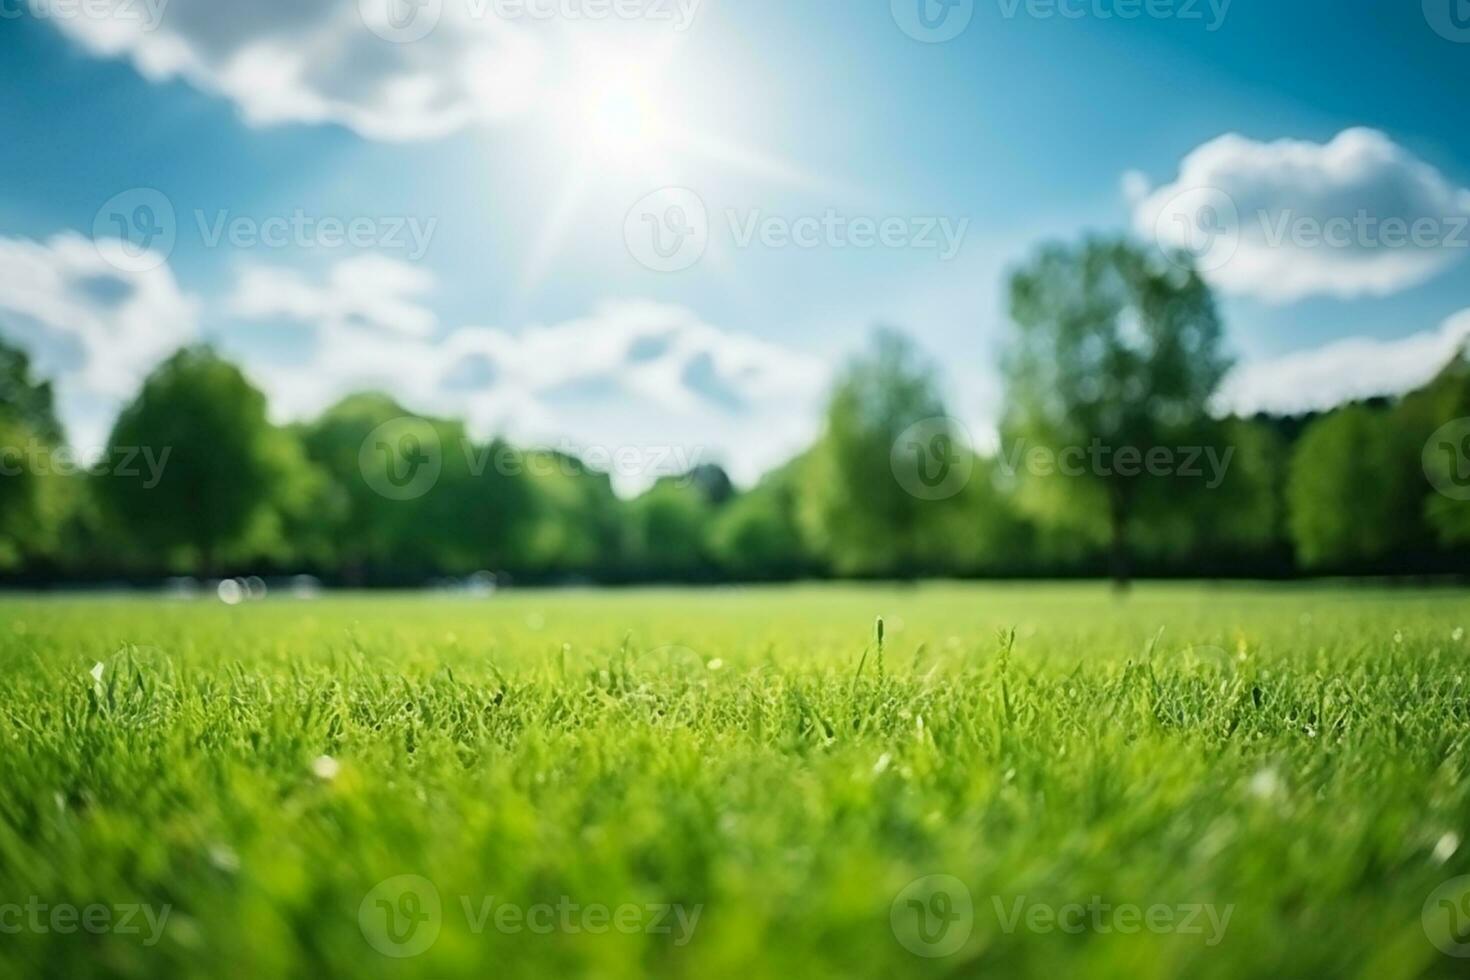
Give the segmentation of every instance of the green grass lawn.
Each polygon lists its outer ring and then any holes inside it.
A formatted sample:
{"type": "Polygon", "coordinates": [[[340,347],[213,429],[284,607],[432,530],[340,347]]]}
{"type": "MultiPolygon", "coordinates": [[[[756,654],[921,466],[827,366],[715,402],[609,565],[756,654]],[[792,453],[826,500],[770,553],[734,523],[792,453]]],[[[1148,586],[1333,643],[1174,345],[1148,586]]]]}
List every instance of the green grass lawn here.
{"type": "Polygon", "coordinates": [[[1143,587],[1122,601],[1100,586],[938,586],[502,594],[491,599],[364,595],[240,604],[143,598],[0,599],[0,976],[833,977],[874,976],[1450,976],[1470,967],[1437,947],[1470,953],[1469,824],[1470,604],[1465,593],[1289,587],[1143,587]]]}

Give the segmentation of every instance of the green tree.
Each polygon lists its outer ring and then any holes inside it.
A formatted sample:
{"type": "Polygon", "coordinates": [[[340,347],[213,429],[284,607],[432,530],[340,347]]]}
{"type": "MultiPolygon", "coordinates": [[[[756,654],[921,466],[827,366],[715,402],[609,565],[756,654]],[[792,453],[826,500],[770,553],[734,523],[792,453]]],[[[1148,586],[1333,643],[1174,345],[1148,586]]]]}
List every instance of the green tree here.
{"type": "MultiPolygon", "coordinates": [[[[381,428],[409,415],[408,411],[385,395],[375,393],[353,394],[327,409],[320,417],[302,427],[300,440],[308,459],[326,475],[327,487],[323,492],[331,504],[323,516],[331,551],[347,581],[357,583],[363,580],[367,566],[387,562],[402,538],[413,531],[408,510],[374,489],[375,483],[364,472],[363,444],[381,428]]],[[[386,466],[386,461],[369,452],[365,460],[374,467],[386,466]]]]}
{"type": "Polygon", "coordinates": [[[486,569],[497,570],[524,565],[535,516],[532,484],[525,477],[524,455],[502,440],[473,441],[458,421],[432,420],[444,456],[440,480],[420,499],[414,520],[420,560],[430,568],[460,574],[486,569]]]}
{"type": "Polygon", "coordinates": [[[220,551],[243,540],[263,510],[269,507],[280,476],[277,433],[267,420],[265,398],[238,369],[205,346],[183,348],[150,373],[136,399],[121,412],[109,439],[110,459],[152,457],[160,467],[134,466],[94,477],[94,489],[110,515],[128,529],[131,537],[150,550],[188,551],[190,564],[202,574],[213,574],[220,551]]]}
{"type": "Polygon", "coordinates": [[[1300,562],[1309,567],[1349,566],[1375,561],[1414,544],[1422,537],[1419,518],[1422,476],[1404,465],[1403,443],[1391,412],[1356,404],[1339,408],[1317,419],[1302,434],[1291,459],[1287,496],[1291,537],[1300,562]]]}
{"type": "Polygon", "coordinates": [[[500,440],[476,443],[458,421],[415,415],[384,394],[366,393],[347,397],[303,429],[302,440],[309,458],[328,475],[334,508],[332,547],[350,581],[362,581],[369,569],[398,578],[431,573],[462,573],[523,563],[535,516],[532,488],[525,475],[525,456],[500,440]]]}
{"type": "Polygon", "coordinates": [[[49,381],[42,381],[32,375],[29,356],[20,348],[10,345],[0,338],[0,414],[14,423],[24,426],[37,438],[54,447],[63,443],[62,428],[55,413],[53,388],[49,381]]]}
{"type": "Polygon", "coordinates": [[[661,578],[687,577],[697,575],[708,567],[709,560],[706,542],[714,510],[701,487],[693,483],[687,475],[663,478],[647,491],[628,503],[626,510],[632,563],[640,573],[661,578]]]}
{"type": "Polygon", "coordinates": [[[731,574],[747,578],[787,577],[812,570],[816,563],[804,542],[797,515],[799,488],[798,477],[805,460],[799,459],[767,474],[751,491],[733,497],[717,514],[710,529],[710,549],[719,566],[731,574]]]}
{"type": "Polygon", "coordinates": [[[1210,290],[1198,274],[1124,241],[1090,239],[1076,246],[1049,244],[1010,278],[1009,293],[1015,340],[1003,364],[1007,404],[1002,424],[1003,446],[1090,453],[1080,476],[1048,481],[1064,492],[1052,495],[1038,513],[1043,519],[1075,527],[1108,541],[1114,579],[1124,585],[1130,574],[1130,536],[1137,513],[1146,505],[1151,515],[1174,506],[1175,479],[1150,475],[1148,467],[1124,466],[1118,453],[1145,460],[1152,449],[1207,444],[1219,439],[1209,422],[1206,404],[1229,366],[1220,350],[1221,326],[1210,290]]]}
{"type": "Polygon", "coordinates": [[[1396,423],[1400,431],[1406,458],[1401,465],[1410,470],[1421,467],[1425,476],[1423,514],[1438,543],[1448,549],[1470,542],[1470,504],[1458,491],[1464,484],[1470,464],[1470,448],[1466,442],[1470,432],[1470,413],[1470,363],[1463,348],[1444,367],[1428,385],[1405,396],[1395,410],[1396,423]],[[1445,493],[1445,489],[1455,490],[1455,494],[1445,493]]]}
{"type": "Polygon", "coordinates": [[[579,458],[553,450],[535,449],[523,453],[533,506],[533,520],[530,537],[526,544],[528,568],[540,573],[590,574],[607,570],[621,559],[625,507],[613,491],[608,474],[591,471],[579,458]]]}
{"type": "Polygon", "coordinates": [[[52,552],[61,529],[76,500],[75,478],[55,471],[54,454],[64,446],[62,430],[55,413],[52,385],[32,375],[29,357],[24,351],[0,339],[0,567],[12,567],[52,552]]]}
{"type": "Polygon", "coordinates": [[[825,559],[840,573],[877,574],[911,574],[922,569],[933,545],[935,528],[953,503],[943,499],[925,499],[900,480],[893,457],[902,437],[917,425],[933,425],[936,431],[924,442],[938,444],[949,458],[938,461],[942,473],[965,451],[956,433],[950,433],[934,370],[906,337],[888,329],[876,333],[870,351],[851,361],[837,381],[826,412],[825,431],[802,465],[799,514],[803,533],[825,559]]]}

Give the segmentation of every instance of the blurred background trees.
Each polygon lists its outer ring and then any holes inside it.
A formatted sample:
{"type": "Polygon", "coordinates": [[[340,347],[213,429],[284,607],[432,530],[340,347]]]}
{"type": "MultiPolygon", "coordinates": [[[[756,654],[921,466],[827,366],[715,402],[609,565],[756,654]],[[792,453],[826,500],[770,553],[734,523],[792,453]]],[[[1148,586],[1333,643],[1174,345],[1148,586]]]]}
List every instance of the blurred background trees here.
{"type": "Polygon", "coordinates": [[[148,580],[171,574],[310,573],[340,584],[415,584],[488,570],[525,581],[756,581],[811,577],[1233,575],[1466,573],[1470,561],[1470,364],[1461,353],[1421,390],[1302,417],[1218,418],[1208,407],[1227,366],[1215,304],[1198,275],[1123,241],[1101,239],[1042,247],[1009,281],[1013,336],[1004,361],[1005,396],[996,445],[977,448],[945,406],[934,366],[905,335],[886,329],[837,373],[815,443],[747,488],[738,486],[713,462],[660,478],[630,499],[615,494],[610,476],[566,453],[470,432],[461,421],[421,415],[384,393],[352,394],[309,421],[273,424],[264,397],[237,368],[208,347],[186,347],[158,366],[119,414],[99,465],[73,459],[54,411],[52,389],[17,348],[0,343],[0,575],[13,582],[148,580]],[[1133,452],[1199,450],[1199,476],[1097,465],[1088,454],[1092,446],[1133,452]],[[1068,448],[1082,467],[1063,473],[1055,463],[1068,448]],[[1211,473],[1204,452],[1224,464],[1211,473]]]}

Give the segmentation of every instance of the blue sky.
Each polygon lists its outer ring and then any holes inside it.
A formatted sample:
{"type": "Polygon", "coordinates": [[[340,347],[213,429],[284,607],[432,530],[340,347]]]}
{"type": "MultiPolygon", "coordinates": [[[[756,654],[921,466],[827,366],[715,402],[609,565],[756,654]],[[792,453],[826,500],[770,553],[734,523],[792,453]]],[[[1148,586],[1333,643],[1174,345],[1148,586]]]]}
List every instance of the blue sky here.
{"type": "Polygon", "coordinates": [[[466,415],[478,429],[567,446],[678,445],[750,478],[811,438],[829,372],[882,322],[906,329],[942,364],[952,410],[982,435],[998,409],[994,359],[1006,336],[1002,277],[1041,240],[1127,230],[1147,243],[1204,189],[1230,200],[1240,232],[1211,274],[1241,366],[1222,395],[1231,408],[1298,408],[1417,383],[1470,329],[1470,231],[1470,139],[1462,103],[1470,76],[1470,12],[1460,0],[1369,3],[1159,0],[1081,0],[957,0],[958,36],[927,44],[902,29],[921,0],[625,0],[635,17],[592,20],[584,0],[556,0],[544,21],[487,0],[429,0],[434,29],[418,40],[394,35],[385,0],[264,1],[236,10],[203,0],[98,0],[103,17],[68,14],[64,0],[12,0],[0,12],[0,330],[26,344],[60,381],[65,418],[79,445],[103,439],[112,413],[154,361],[179,343],[205,336],[240,360],[283,418],[307,416],[357,387],[387,387],[413,408],[466,415]],[[1260,239],[1278,220],[1316,225],[1353,216],[1427,222],[1431,241],[1401,248],[1374,230],[1344,246],[1260,239]],[[667,202],[701,208],[697,253],[667,270],[634,239],[668,217],[667,202]],[[145,259],[111,257],[109,210],[131,218],[157,194],[172,212],[169,241],[151,238],[145,259]],[[273,220],[310,223],[275,246],[251,238],[273,220]],[[360,223],[360,247],[335,242],[320,220],[360,223]],[[892,239],[867,246],[856,227],[889,221],[892,239]]]}

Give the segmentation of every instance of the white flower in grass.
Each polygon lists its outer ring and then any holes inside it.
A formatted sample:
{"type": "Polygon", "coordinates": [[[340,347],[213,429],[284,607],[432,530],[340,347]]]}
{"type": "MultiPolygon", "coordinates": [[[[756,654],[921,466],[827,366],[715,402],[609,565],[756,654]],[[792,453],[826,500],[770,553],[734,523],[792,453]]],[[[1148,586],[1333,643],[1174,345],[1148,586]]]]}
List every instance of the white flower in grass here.
{"type": "Polygon", "coordinates": [[[1460,836],[1453,831],[1448,831],[1442,835],[1436,843],[1431,856],[1432,863],[1437,864],[1443,864],[1458,850],[1460,843],[1460,836]]]}
{"type": "Polygon", "coordinates": [[[717,671],[723,668],[724,664],[722,658],[715,658],[707,661],[707,669],[713,671],[717,671]]]}
{"type": "Polygon", "coordinates": [[[1282,794],[1283,788],[1282,780],[1274,769],[1264,768],[1255,772],[1248,783],[1248,791],[1252,796],[1262,799],[1272,799],[1282,794]]]}
{"type": "Polygon", "coordinates": [[[208,856],[211,864],[219,870],[232,874],[239,871],[240,865],[240,860],[236,852],[228,846],[222,843],[217,843],[210,846],[208,850],[208,856]]]}
{"type": "Polygon", "coordinates": [[[340,771],[340,763],[332,757],[324,754],[313,760],[310,767],[313,774],[318,778],[325,781],[330,781],[336,778],[340,771]]]}

